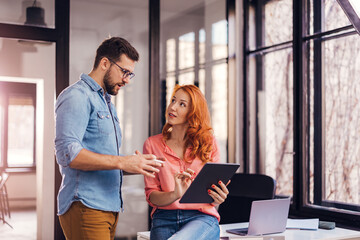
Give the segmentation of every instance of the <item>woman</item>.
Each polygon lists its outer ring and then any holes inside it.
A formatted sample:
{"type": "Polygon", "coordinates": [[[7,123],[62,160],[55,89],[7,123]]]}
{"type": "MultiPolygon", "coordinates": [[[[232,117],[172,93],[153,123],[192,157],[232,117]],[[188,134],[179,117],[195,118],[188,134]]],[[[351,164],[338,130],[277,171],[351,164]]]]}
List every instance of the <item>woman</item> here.
{"type": "Polygon", "coordinates": [[[156,174],[156,178],[145,177],[145,190],[147,201],[153,208],[151,215],[153,217],[150,238],[156,240],[169,239],[204,239],[209,240],[214,239],[218,240],[220,235],[219,224],[220,217],[215,207],[220,204],[226,199],[228,192],[226,185],[221,182],[212,185],[212,189],[207,191],[214,200],[211,204],[180,204],[179,200],[191,183],[192,180],[201,169],[206,162],[219,162],[220,158],[217,144],[212,133],[212,129],[210,125],[210,116],[205,97],[197,87],[193,85],[185,85],[181,86],[177,85],[174,90],[171,101],[166,112],[166,116],[167,122],[163,128],[162,134],[157,135],[150,137],[145,141],[143,150],[144,154],[153,154],[162,159],[166,159],[160,172],[156,174]]]}

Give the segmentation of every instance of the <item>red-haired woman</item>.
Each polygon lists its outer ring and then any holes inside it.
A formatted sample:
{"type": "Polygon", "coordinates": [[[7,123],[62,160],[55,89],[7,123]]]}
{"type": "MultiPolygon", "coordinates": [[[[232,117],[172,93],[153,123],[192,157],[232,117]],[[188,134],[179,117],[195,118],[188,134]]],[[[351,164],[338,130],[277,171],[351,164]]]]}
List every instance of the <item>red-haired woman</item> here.
{"type": "Polygon", "coordinates": [[[219,224],[220,218],[215,206],[222,203],[226,199],[228,192],[226,185],[221,182],[218,183],[219,187],[214,184],[208,192],[215,202],[209,204],[180,204],[179,200],[191,183],[191,181],[201,169],[206,162],[217,162],[220,160],[218,147],[212,132],[210,121],[210,116],[205,97],[197,87],[193,85],[185,85],[181,86],[177,85],[173,92],[171,100],[166,112],[166,116],[167,122],[163,128],[162,134],[149,137],[144,144],[143,150],[144,154],[152,154],[162,159],[166,159],[160,172],[156,174],[155,178],[145,177],[145,188],[146,198],[148,202],[153,208],[152,213],[152,224],[150,238],[155,240],[170,239],[194,239],[199,240],[203,239],[210,240],[214,239],[218,240],[220,235],[219,224]]]}

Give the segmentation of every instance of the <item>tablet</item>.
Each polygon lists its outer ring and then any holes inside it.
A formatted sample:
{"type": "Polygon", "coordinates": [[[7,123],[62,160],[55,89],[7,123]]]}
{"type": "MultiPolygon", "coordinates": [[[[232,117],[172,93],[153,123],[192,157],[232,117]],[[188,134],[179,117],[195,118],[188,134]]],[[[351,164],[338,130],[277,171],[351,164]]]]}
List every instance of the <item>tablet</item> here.
{"type": "Polygon", "coordinates": [[[207,190],[210,189],[212,184],[218,185],[218,181],[222,180],[221,181],[226,184],[234,174],[240,165],[231,163],[206,163],[182,197],[179,202],[182,203],[211,203],[215,200],[208,194],[207,190]]]}

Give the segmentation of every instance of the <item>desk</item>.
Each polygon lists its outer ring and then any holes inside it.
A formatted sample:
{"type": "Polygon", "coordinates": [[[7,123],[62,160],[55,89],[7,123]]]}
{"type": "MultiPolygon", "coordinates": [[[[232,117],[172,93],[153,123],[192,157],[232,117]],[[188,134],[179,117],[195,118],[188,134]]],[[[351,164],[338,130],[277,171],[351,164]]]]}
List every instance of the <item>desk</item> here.
{"type": "MultiPolygon", "coordinates": [[[[220,225],[220,231],[221,229],[220,235],[221,239],[235,239],[239,240],[242,239],[259,240],[257,239],[269,240],[272,238],[275,240],[279,239],[292,240],[309,240],[313,239],[322,240],[338,240],[342,239],[355,240],[360,240],[360,232],[358,231],[349,230],[341,228],[336,228],[332,230],[327,230],[319,229],[315,231],[305,230],[295,230],[289,229],[284,232],[280,234],[276,234],[266,235],[264,237],[252,236],[246,237],[248,236],[242,236],[231,234],[226,232],[226,229],[239,228],[243,228],[248,226],[248,223],[237,223],[233,224],[226,224],[220,225]],[[277,236],[279,238],[273,238],[277,236]]],[[[148,231],[146,232],[137,232],[137,240],[150,240],[150,232],[148,231]]]]}

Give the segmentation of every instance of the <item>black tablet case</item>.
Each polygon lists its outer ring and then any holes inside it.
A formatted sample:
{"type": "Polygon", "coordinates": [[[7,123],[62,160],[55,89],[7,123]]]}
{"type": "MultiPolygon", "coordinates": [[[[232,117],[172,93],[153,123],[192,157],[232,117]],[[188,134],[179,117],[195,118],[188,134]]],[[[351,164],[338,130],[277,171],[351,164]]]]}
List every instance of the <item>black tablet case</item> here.
{"type": "Polygon", "coordinates": [[[214,200],[209,195],[207,191],[208,189],[212,189],[211,186],[213,184],[219,186],[218,181],[221,180],[225,185],[228,181],[234,174],[240,165],[231,163],[206,163],[185,193],[182,197],[179,202],[182,203],[212,203],[214,200]]]}

